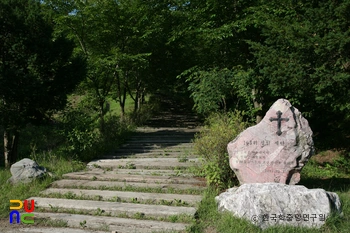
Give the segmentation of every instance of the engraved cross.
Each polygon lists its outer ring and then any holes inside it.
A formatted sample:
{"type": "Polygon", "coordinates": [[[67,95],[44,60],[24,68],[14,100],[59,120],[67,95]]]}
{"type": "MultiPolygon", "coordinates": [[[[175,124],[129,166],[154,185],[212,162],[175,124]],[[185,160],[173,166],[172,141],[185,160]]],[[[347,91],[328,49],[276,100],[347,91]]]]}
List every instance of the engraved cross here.
{"type": "Polygon", "coordinates": [[[273,121],[277,121],[278,124],[277,125],[278,129],[276,133],[279,137],[282,134],[281,129],[281,122],[284,121],[289,121],[289,118],[281,118],[282,112],[280,111],[278,111],[276,112],[277,118],[272,118],[272,116],[269,120],[272,122],[273,121]]]}

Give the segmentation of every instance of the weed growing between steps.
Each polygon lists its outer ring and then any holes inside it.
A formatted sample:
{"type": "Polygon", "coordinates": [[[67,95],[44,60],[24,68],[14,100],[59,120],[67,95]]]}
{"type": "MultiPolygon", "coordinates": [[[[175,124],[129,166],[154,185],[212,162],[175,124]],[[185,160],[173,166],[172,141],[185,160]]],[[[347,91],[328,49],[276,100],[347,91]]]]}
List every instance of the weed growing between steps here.
{"type": "Polygon", "coordinates": [[[35,218],[35,223],[41,226],[50,227],[68,227],[68,223],[66,221],[62,220],[56,220],[41,218],[35,218]]]}
{"type": "Polygon", "coordinates": [[[191,207],[195,207],[196,205],[188,203],[188,202],[176,199],[174,200],[152,200],[146,199],[146,200],[135,198],[128,198],[130,199],[121,198],[117,196],[110,198],[103,198],[102,196],[98,195],[90,196],[92,195],[86,195],[84,194],[78,195],[72,192],[68,192],[63,194],[61,193],[39,194],[40,197],[51,198],[69,199],[82,200],[86,200],[101,201],[114,202],[131,203],[140,204],[159,205],[176,206],[191,207]]]}
{"type": "Polygon", "coordinates": [[[50,205],[50,207],[48,208],[37,207],[36,210],[39,212],[46,213],[44,212],[53,213],[63,213],[81,215],[104,216],[110,217],[125,218],[148,220],[160,221],[176,223],[188,223],[193,224],[194,222],[194,217],[190,215],[184,214],[173,215],[167,216],[153,216],[147,215],[141,212],[133,213],[119,212],[121,213],[114,213],[105,211],[99,208],[97,208],[94,210],[72,209],[62,208],[50,205]]]}
{"type": "MultiPolygon", "coordinates": [[[[159,187],[155,188],[145,187],[135,187],[131,185],[127,185],[125,182],[125,185],[121,187],[122,186],[110,186],[112,187],[107,186],[89,187],[81,185],[66,185],[65,188],[78,189],[100,190],[121,191],[145,192],[154,193],[161,193],[180,194],[188,194],[199,195],[203,193],[203,189],[194,188],[186,189],[178,189],[170,187],[165,188],[159,187]]],[[[57,185],[53,184],[52,187],[55,188],[59,188],[57,185]]]]}

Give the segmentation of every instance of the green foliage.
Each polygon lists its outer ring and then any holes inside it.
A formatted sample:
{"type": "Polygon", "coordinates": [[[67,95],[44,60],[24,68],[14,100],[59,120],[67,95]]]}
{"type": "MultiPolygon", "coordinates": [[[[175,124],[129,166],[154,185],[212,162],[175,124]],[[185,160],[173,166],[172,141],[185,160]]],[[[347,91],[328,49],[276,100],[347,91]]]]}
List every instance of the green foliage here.
{"type": "Polygon", "coordinates": [[[133,125],[140,126],[146,122],[148,120],[155,114],[159,111],[159,103],[155,102],[151,102],[149,101],[142,105],[138,110],[139,111],[132,111],[131,113],[127,114],[127,118],[131,121],[133,125]]]}
{"type": "Polygon", "coordinates": [[[348,99],[350,87],[350,39],[349,2],[325,0],[319,1],[302,1],[287,0],[282,5],[280,1],[225,1],[211,0],[209,1],[191,1],[181,7],[182,11],[176,12],[186,20],[181,21],[181,26],[177,27],[170,39],[171,42],[181,42],[186,49],[185,53],[190,53],[189,61],[190,67],[182,70],[182,76],[186,77],[191,95],[195,103],[195,107],[198,112],[206,114],[226,105],[228,110],[238,109],[249,114],[252,120],[254,115],[263,116],[273,102],[280,98],[286,98],[307,117],[317,137],[316,143],[321,140],[320,146],[332,148],[348,147],[346,140],[350,132],[349,124],[350,120],[348,99]],[[228,75],[222,75],[224,70],[228,71],[228,75]]]}
{"type": "Polygon", "coordinates": [[[85,75],[85,66],[83,60],[72,55],[74,44],[61,35],[53,36],[53,26],[39,2],[34,0],[24,1],[2,0],[0,4],[0,84],[1,99],[0,112],[1,113],[0,124],[9,128],[13,128],[24,126],[28,121],[41,120],[50,111],[63,109],[67,99],[66,94],[72,91],[85,75]]]}
{"type": "Polygon", "coordinates": [[[66,109],[62,114],[62,123],[61,135],[65,137],[67,140],[63,149],[64,152],[74,156],[74,157],[84,161],[88,161],[109,150],[113,147],[120,145],[134,128],[134,125],[132,121],[121,121],[118,116],[107,114],[105,118],[105,125],[106,129],[102,134],[100,130],[98,130],[99,126],[97,113],[92,110],[90,105],[86,105],[84,100],[76,107],[67,107],[66,109]]]}
{"type": "Polygon", "coordinates": [[[39,1],[33,0],[1,0],[0,5],[0,123],[4,130],[4,136],[5,146],[4,150],[5,164],[7,166],[11,163],[16,162],[17,156],[18,139],[20,130],[30,123],[38,124],[46,120],[56,111],[64,108],[67,101],[67,94],[73,91],[76,86],[85,76],[86,71],[85,62],[81,57],[73,55],[74,43],[66,38],[63,34],[58,33],[54,35],[53,30],[52,20],[49,16],[51,13],[43,8],[39,1]]]}
{"type": "Polygon", "coordinates": [[[196,136],[195,141],[195,150],[203,159],[203,174],[206,178],[208,183],[209,184],[221,190],[237,184],[237,179],[229,164],[229,159],[227,151],[227,144],[235,138],[242,131],[248,126],[243,120],[242,113],[235,111],[237,112],[221,113],[215,113],[209,116],[203,129],[196,136]]]}
{"type": "Polygon", "coordinates": [[[232,98],[233,94],[232,83],[232,73],[229,69],[224,69],[220,70],[214,69],[206,71],[194,69],[189,70],[185,72],[179,77],[189,75],[185,82],[189,82],[189,86],[188,88],[195,103],[194,107],[198,113],[205,114],[220,108],[226,110],[227,108],[227,99],[232,98]]]}
{"type": "Polygon", "coordinates": [[[85,161],[90,159],[94,157],[96,152],[100,149],[99,145],[101,136],[99,131],[94,129],[96,129],[96,119],[92,113],[94,112],[89,112],[89,108],[88,108],[81,105],[75,108],[68,106],[62,114],[61,119],[62,119],[62,123],[61,135],[66,138],[66,143],[64,149],[63,147],[64,152],[72,155],[76,158],[79,158],[85,161]],[[94,147],[97,146],[97,148],[94,147]]]}
{"type": "MultiPolygon", "coordinates": [[[[339,137],[346,137],[350,131],[348,126],[349,118],[349,103],[348,99],[350,87],[350,56],[349,51],[350,45],[349,32],[350,34],[348,11],[350,6],[348,1],[333,1],[326,0],[317,2],[301,1],[287,1],[283,4],[277,1],[264,1],[254,7],[247,8],[247,16],[238,23],[245,26],[245,30],[254,30],[258,32],[258,36],[247,39],[252,56],[251,65],[242,69],[250,72],[250,76],[255,79],[255,84],[260,96],[267,104],[266,108],[279,97],[287,98],[309,118],[312,128],[322,136],[327,138],[327,143],[331,143],[335,146],[339,146],[339,137]],[[328,140],[331,133],[336,140],[328,140]]],[[[252,82],[247,78],[247,83],[252,82]]]]}
{"type": "MultiPolygon", "coordinates": [[[[332,153],[334,157],[329,161],[323,162],[321,163],[316,161],[315,157],[312,157],[302,171],[302,174],[307,177],[312,177],[316,178],[323,179],[327,177],[336,178],[343,178],[345,174],[349,174],[350,168],[350,163],[349,156],[350,154],[344,151],[342,152],[332,152],[332,153]]],[[[322,152],[316,157],[322,158],[325,153],[326,152],[322,152]]]]}
{"type": "MultiPolygon", "coordinates": [[[[129,95],[135,101],[135,113],[141,106],[146,90],[153,88],[154,70],[158,69],[155,64],[151,69],[150,64],[151,57],[153,50],[158,49],[159,41],[163,36],[160,32],[158,26],[163,24],[165,17],[160,17],[154,13],[166,14],[162,10],[168,4],[157,2],[157,8],[151,3],[139,0],[133,1],[74,1],[62,3],[62,1],[52,0],[46,1],[46,6],[56,11],[55,20],[57,27],[56,31],[62,31],[68,34],[76,43],[76,52],[84,54],[87,60],[88,66],[88,78],[83,83],[82,88],[90,93],[99,109],[100,125],[100,130],[104,132],[104,105],[108,97],[111,97],[118,102],[121,108],[121,113],[124,117],[124,111],[126,96],[129,95]]],[[[161,40],[165,44],[166,40],[161,40]]]]}

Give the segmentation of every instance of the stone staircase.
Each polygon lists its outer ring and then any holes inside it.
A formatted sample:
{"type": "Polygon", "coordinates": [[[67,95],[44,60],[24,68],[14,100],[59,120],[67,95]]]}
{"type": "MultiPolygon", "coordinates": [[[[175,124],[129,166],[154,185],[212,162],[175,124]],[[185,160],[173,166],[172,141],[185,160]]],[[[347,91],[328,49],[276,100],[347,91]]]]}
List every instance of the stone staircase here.
{"type": "MultiPolygon", "coordinates": [[[[185,232],[187,227],[193,222],[197,204],[201,199],[201,194],[205,187],[205,181],[201,178],[194,177],[191,172],[194,166],[199,166],[200,162],[197,156],[193,154],[192,141],[194,135],[198,130],[194,123],[196,118],[186,121],[180,120],[181,123],[171,124],[170,118],[163,121],[152,119],[149,126],[138,128],[136,134],[120,148],[89,163],[84,171],[65,174],[63,179],[55,182],[39,196],[28,198],[35,200],[35,226],[14,229],[6,232],[64,233],[99,232],[137,233],[150,232],[185,232]],[[178,127],[162,127],[173,124],[178,127]],[[41,227],[45,223],[51,227],[41,227]]],[[[177,120],[184,117],[177,116],[177,120]]]]}

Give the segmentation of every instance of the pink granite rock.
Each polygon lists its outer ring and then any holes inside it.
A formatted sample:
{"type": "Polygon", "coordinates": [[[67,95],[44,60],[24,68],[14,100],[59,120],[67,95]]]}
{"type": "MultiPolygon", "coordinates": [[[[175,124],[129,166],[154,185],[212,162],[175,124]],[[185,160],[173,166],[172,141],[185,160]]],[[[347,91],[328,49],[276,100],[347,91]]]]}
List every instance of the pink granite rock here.
{"type": "Polygon", "coordinates": [[[230,166],[237,176],[241,184],[246,183],[266,183],[271,182],[289,184],[297,184],[300,180],[300,171],[314,152],[312,136],[312,131],[306,119],[301,114],[298,109],[294,108],[287,99],[279,99],[273,104],[260,123],[243,131],[237,138],[230,142],[227,147],[229,155],[230,166]]]}

